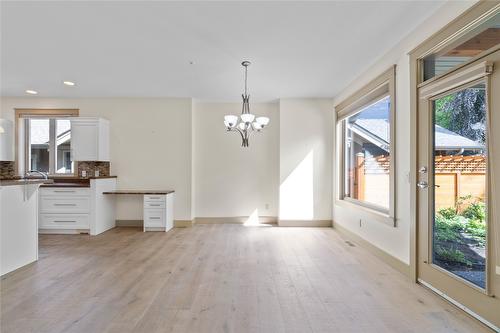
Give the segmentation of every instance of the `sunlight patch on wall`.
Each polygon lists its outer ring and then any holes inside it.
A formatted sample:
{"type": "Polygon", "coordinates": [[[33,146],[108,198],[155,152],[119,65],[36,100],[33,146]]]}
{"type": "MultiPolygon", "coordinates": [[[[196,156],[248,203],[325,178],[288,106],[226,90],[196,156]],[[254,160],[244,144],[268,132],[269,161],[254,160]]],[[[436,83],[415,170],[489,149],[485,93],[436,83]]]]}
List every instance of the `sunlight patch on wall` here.
{"type": "Polygon", "coordinates": [[[314,217],[314,197],[313,190],[314,186],[313,161],[313,151],[311,151],[297,166],[287,178],[283,182],[280,187],[280,219],[287,220],[312,220],[314,217]]]}

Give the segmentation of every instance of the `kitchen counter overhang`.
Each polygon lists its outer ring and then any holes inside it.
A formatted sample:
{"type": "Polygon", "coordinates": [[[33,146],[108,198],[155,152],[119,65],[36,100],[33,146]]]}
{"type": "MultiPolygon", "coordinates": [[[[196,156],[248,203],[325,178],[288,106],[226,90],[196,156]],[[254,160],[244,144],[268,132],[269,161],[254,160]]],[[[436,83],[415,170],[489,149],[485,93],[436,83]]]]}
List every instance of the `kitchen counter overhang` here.
{"type": "Polygon", "coordinates": [[[6,179],[0,180],[0,186],[9,186],[26,185],[39,184],[44,185],[44,184],[48,185],[53,183],[54,182],[52,179],[48,179],[28,178],[22,178],[20,179],[6,179]]]}

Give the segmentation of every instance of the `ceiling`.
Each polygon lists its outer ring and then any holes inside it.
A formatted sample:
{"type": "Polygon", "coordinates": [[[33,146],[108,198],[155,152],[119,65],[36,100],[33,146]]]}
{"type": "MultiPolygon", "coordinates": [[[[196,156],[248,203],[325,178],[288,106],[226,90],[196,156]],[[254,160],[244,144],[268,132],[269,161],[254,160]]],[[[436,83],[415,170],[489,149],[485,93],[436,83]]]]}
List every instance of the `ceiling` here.
{"type": "Polygon", "coordinates": [[[252,100],[266,101],[289,97],[332,97],[444,3],[436,1],[250,2],[133,2],[129,1],[89,2],[68,1],[62,2],[9,2],[1,1],[1,95],[6,96],[24,96],[26,88],[36,90],[41,97],[191,97],[204,100],[234,101],[240,99],[243,87],[243,70],[240,64],[242,60],[249,60],[253,63],[249,68],[249,90],[252,100]],[[64,80],[77,82],[74,88],[62,84],[64,80]]]}

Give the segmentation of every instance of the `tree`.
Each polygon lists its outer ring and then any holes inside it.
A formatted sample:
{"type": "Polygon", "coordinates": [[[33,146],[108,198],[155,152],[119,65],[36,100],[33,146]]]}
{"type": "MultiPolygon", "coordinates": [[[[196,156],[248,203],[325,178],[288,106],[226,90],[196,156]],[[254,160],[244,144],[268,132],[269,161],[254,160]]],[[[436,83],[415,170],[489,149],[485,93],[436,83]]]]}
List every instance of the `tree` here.
{"type": "Polygon", "coordinates": [[[486,141],[486,135],[485,131],[486,125],[486,117],[485,90],[480,88],[472,87],[474,88],[468,88],[436,100],[435,105],[435,120],[436,124],[465,137],[484,144],[486,141]]]}

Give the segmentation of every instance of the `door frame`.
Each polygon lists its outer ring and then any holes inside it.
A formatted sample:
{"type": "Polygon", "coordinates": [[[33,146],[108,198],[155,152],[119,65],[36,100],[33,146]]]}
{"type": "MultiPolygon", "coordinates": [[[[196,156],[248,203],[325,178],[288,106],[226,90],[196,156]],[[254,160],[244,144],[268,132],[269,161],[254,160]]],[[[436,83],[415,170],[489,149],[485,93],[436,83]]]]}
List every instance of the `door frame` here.
{"type": "MultiPolygon", "coordinates": [[[[433,229],[430,222],[434,220],[436,212],[433,208],[435,203],[435,190],[434,153],[432,149],[428,149],[426,158],[428,165],[427,178],[428,186],[427,191],[432,191],[427,193],[427,218],[426,232],[427,242],[427,247],[426,260],[432,268],[439,271],[449,277],[459,281],[478,292],[488,296],[492,296],[490,272],[496,264],[490,257],[491,247],[491,243],[493,235],[492,224],[496,220],[496,216],[493,212],[494,198],[491,192],[492,187],[491,168],[491,164],[494,159],[490,148],[491,142],[491,119],[490,112],[491,112],[489,100],[491,95],[490,84],[490,76],[493,72],[493,65],[486,61],[478,61],[478,63],[467,69],[473,69],[463,73],[459,73],[459,80],[441,86],[448,88],[441,90],[433,84],[426,85],[426,87],[433,86],[428,92],[420,91],[421,95],[420,100],[424,100],[425,106],[421,106],[427,114],[425,117],[427,125],[426,133],[428,140],[428,144],[433,143],[434,131],[433,116],[434,112],[433,103],[437,99],[474,86],[480,83],[484,84],[486,92],[486,118],[488,131],[486,141],[486,157],[487,155],[485,186],[488,219],[487,224],[487,236],[485,250],[486,254],[485,275],[485,287],[482,288],[434,263],[432,258],[433,244],[433,229]]],[[[419,229],[418,223],[422,223],[417,220],[417,232],[419,229]]],[[[440,83],[437,79],[434,83],[440,83]]],[[[431,282],[426,281],[428,285],[431,282]]]]}
{"type": "MultiPolygon", "coordinates": [[[[409,53],[410,61],[410,147],[417,147],[418,141],[418,104],[419,100],[418,89],[421,84],[423,76],[422,59],[426,56],[442,48],[489,18],[500,12],[500,1],[480,1],[474,5],[444,27],[423,42],[409,53]]],[[[418,282],[418,193],[417,187],[418,177],[418,154],[416,149],[411,149],[410,163],[410,207],[410,279],[416,283],[418,282]]],[[[483,52],[464,63],[444,74],[445,75],[471,64],[500,49],[500,44],[490,49],[483,52]]],[[[426,84],[439,78],[439,75],[425,82],[426,84]]]]}

